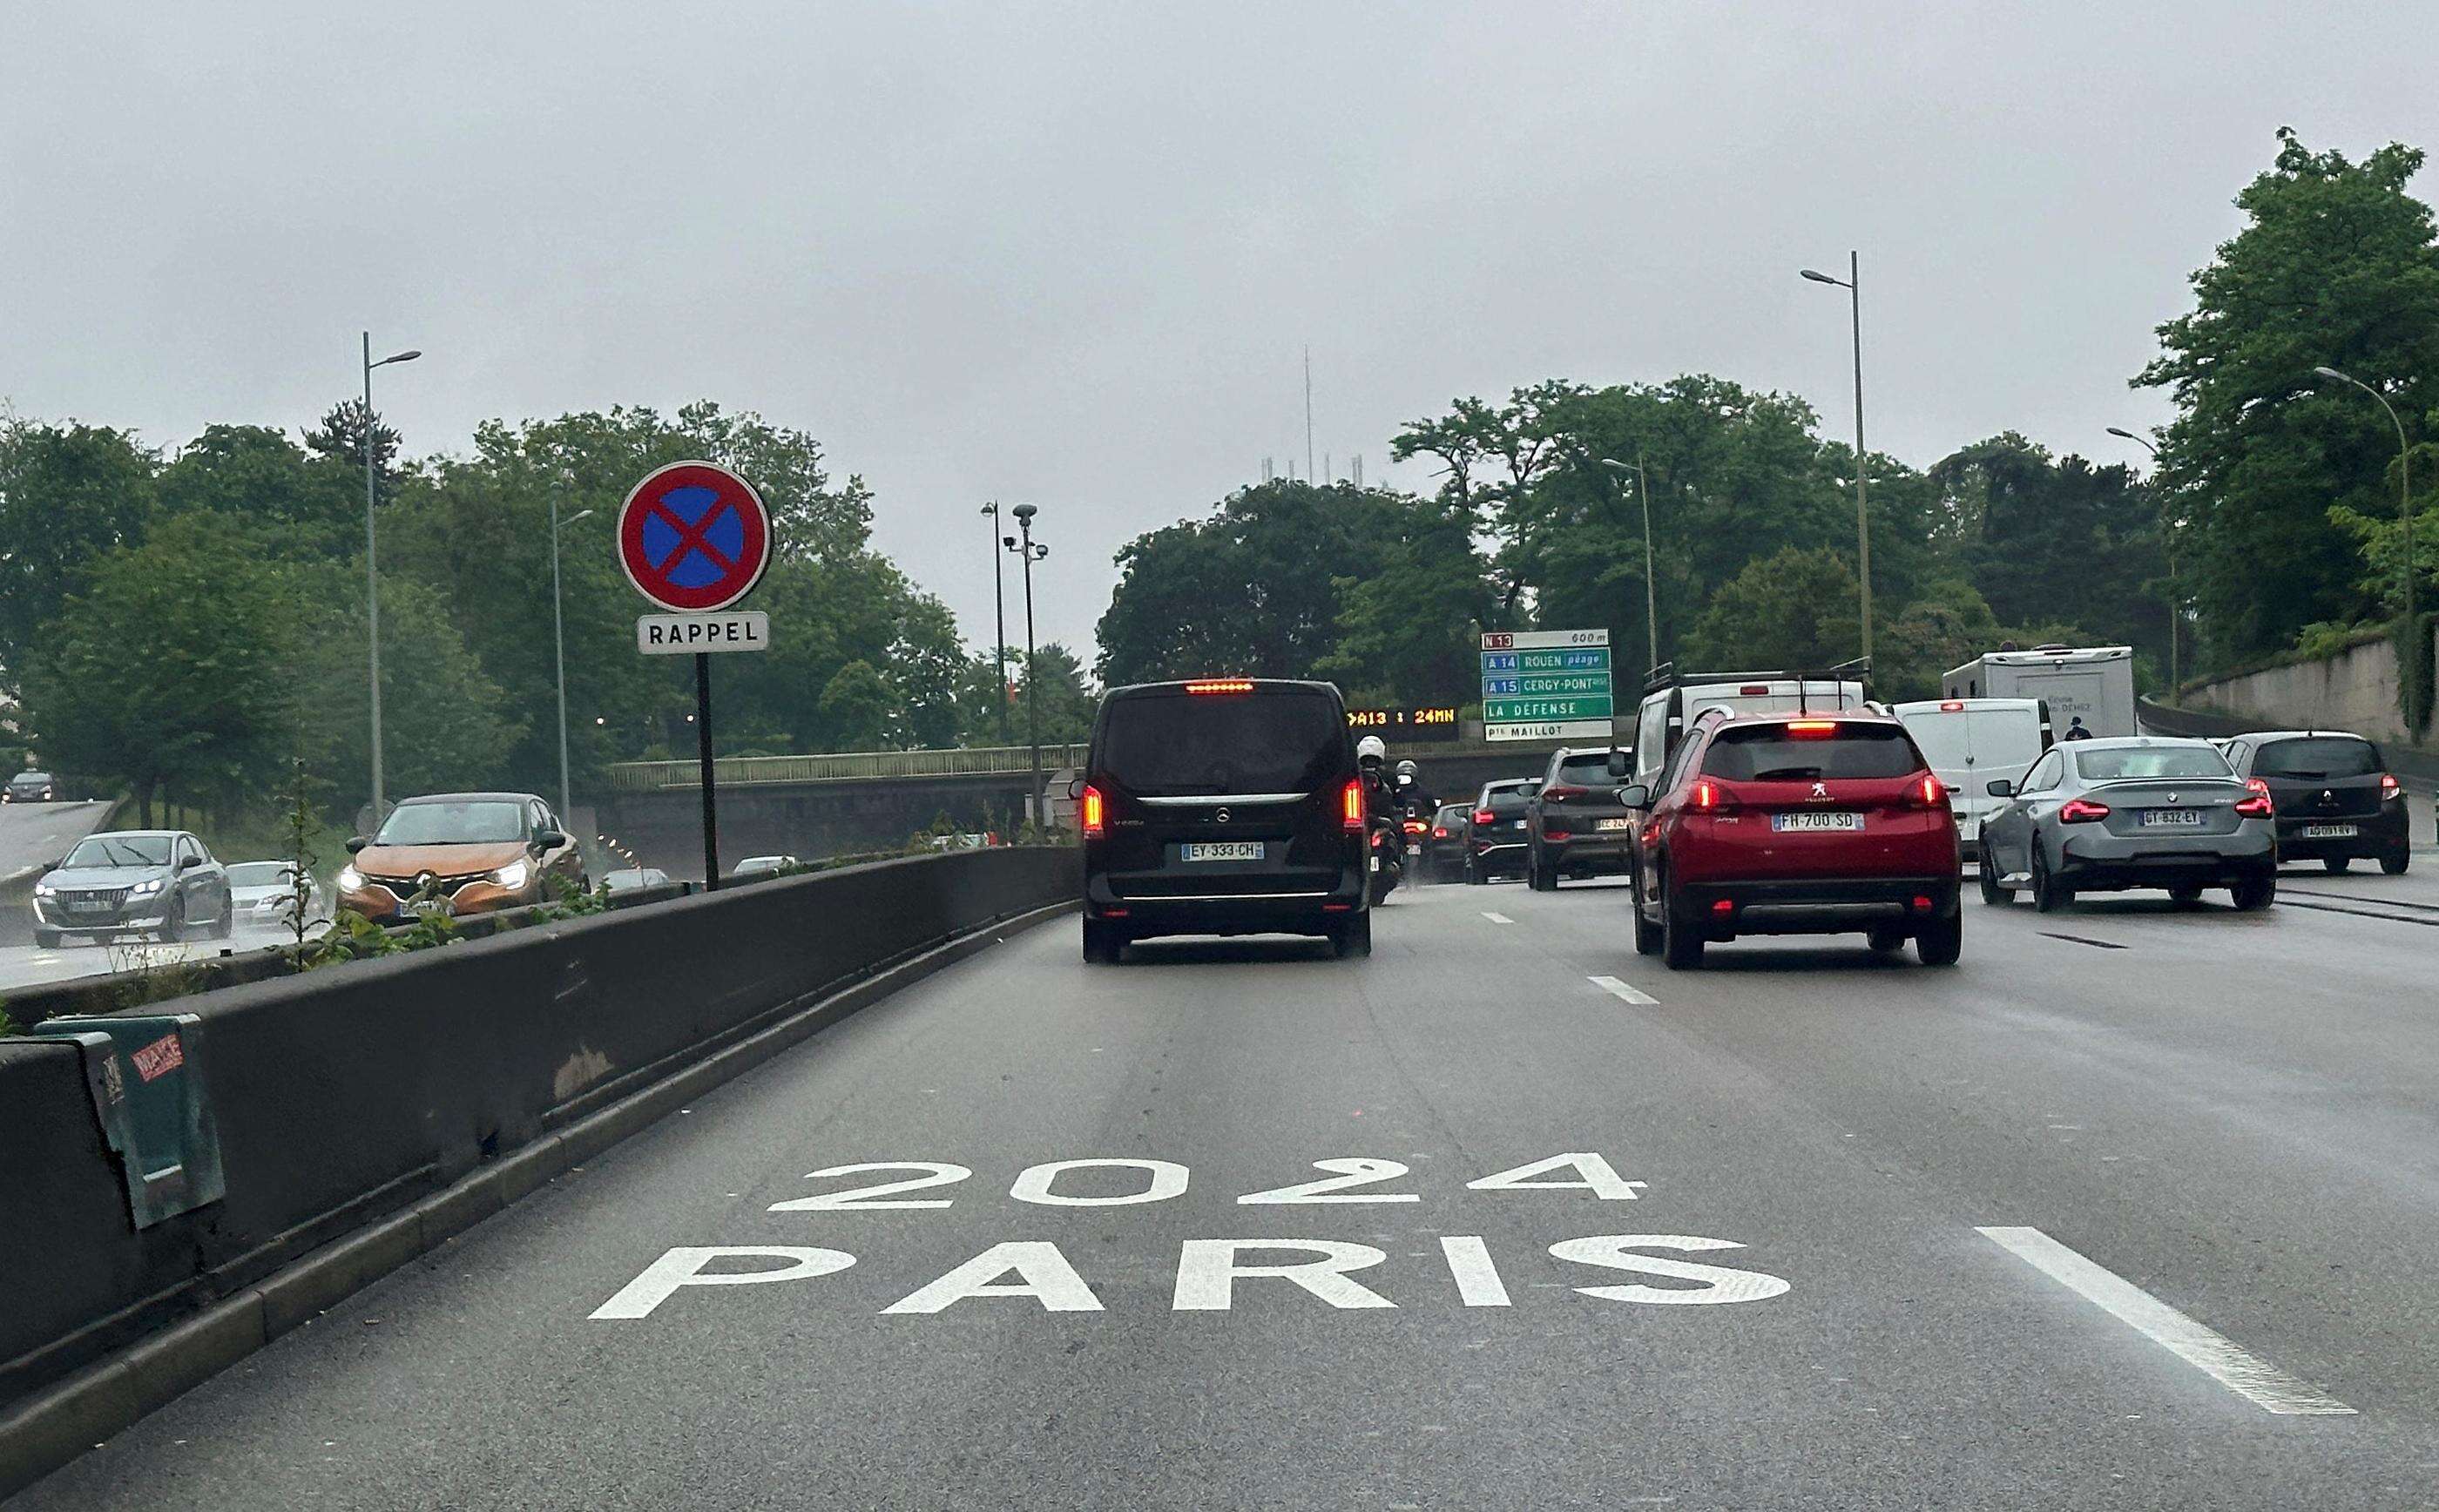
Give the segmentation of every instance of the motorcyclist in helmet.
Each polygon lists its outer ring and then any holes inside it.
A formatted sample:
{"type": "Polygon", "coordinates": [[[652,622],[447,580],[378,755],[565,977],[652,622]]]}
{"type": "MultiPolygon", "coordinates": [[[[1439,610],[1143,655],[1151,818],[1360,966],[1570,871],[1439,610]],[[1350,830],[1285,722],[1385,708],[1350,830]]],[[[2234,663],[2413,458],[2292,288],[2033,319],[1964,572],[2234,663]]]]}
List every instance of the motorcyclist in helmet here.
{"type": "Polygon", "coordinates": [[[1395,776],[1401,806],[1410,816],[1430,820],[1438,808],[1437,800],[1421,780],[1417,763],[1411,759],[1402,759],[1396,766],[1395,776]]]}
{"type": "Polygon", "coordinates": [[[1359,770],[1364,789],[1367,810],[1375,819],[1395,816],[1398,793],[1385,765],[1385,743],[1380,737],[1368,735],[1358,740],[1357,747],[1359,770]]]}

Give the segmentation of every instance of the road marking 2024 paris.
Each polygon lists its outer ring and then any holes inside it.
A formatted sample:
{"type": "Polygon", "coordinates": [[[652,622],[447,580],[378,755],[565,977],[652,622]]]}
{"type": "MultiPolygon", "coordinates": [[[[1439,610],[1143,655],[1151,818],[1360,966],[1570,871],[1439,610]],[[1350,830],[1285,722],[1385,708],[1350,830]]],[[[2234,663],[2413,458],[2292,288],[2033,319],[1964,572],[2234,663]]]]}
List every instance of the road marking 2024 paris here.
{"type": "MultiPolygon", "coordinates": [[[[1330,1238],[1268,1236],[1182,1240],[1170,1298],[1171,1311],[1231,1311],[1242,1281],[1282,1282],[1336,1310],[1396,1308],[1398,1304],[1353,1276],[1388,1259],[1375,1246],[1330,1238]]],[[[1789,1282],[1773,1275],[1643,1252],[1704,1253],[1743,1249],[1738,1241],[1698,1236],[1633,1232],[1560,1239],[1545,1247],[1552,1257],[1570,1263],[1689,1284],[1659,1288],[1642,1283],[1575,1286],[1575,1292],[1600,1300],[1647,1305],[1708,1305],[1764,1300],[1789,1291],[1789,1282]]],[[[642,1320],[686,1289],[752,1287],[821,1278],[849,1270],[858,1257],[837,1248],[774,1244],[672,1246],[589,1315],[596,1320],[642,1320]]],[[[1045,1311],[1105,1311],[1090,1284],[1054,1240],[994,1243],[880,1309],[885,1315],[934,1315],[973,1299],[1029,1298],[1045,1311]]],[[[1179,1163],[1143,1158],[1088,1158],[1037,1164],[1019,1172],[1007,1194],[1015,1201],[1044,1207],[1119,1207],[1168,1201],[1186,1193],[1191,1172],[1179,1163]],[[1059,1191],[1062,1179],[1083,1172],[1132,1172],[1141,1184],[1120,1191],[1059,1191]]],[[[808,1174],[808,1181],[916,1172],[770,1204],[774,1213],[936,1210],[952,1206],[954,1198],[909,1195],[954,1186],[972,1178],[970,1167],[940,1161],[889,1161],[830,1166],[808,1174]]],[[[1352,1155],[1313,1161],[1319,1179],[1238,1194],[1235,1202],[1249,1206],[1418,1203],[1423,1193],[1379,1189],[1411,1175],[1403,1162],[1352,1155]]],[[[1578,1192],[1608,1201],[1636,1201],[1648,1183],[1626,1180],[1598,1153],[1570,1151],[1466,1182],[1470,1192],[1578,1192]]],[[[1510,1290],[1486,1238],[1478,1234],[1439,1235],[1440,1258],[1460,1304],[1469,1308],[1512,1307],[1510,1290]]]]}

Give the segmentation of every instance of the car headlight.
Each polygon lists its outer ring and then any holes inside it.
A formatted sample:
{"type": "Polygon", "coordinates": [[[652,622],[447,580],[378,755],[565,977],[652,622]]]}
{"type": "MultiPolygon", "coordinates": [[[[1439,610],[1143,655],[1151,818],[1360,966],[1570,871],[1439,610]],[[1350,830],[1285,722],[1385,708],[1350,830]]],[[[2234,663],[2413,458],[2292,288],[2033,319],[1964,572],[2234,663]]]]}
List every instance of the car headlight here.
{"type": "Polygon", "coordinates": [[[134,898],[148,897],[161,892],[167,884],[167,879],[154,878],[134,883],[129,890],[129,897],[134,898]]]}
{"type": "Polygon", "coordinates": [[[520,859],[491,872],[491,880],[501,887],[510,890],[518,890],[525,886],[530,878],[531,870],[527,862],[520,859]]]}
{"type": "Polygon", "coordinates": [[[46,882],[37,882],[33,889],[34,896],[40,898],[48,898],[56,896],[57,890],[55,886],[46,882]]]}
{"type": "Polygon", "coordinates": [[[350,891],[361,890],[365,885],[365,877],[353,864],[342,866],[336,877],[337,884],[343,889],[350,891]]]}

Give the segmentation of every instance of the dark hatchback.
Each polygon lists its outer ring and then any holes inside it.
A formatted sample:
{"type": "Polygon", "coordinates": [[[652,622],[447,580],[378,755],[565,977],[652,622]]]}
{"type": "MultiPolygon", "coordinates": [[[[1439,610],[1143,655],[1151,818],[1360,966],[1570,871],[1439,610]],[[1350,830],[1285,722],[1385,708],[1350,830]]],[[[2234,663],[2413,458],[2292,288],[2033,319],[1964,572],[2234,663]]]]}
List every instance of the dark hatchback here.
{"type": "Polygon", "coordinates": [[[1434,881],[1451,881],[1463,873],[1469,845],[1471,808],[1464,803],[1442,804],[1432,816],[1421,843],[1423,864],[1434,881]]]}
{"type": "Polygon", "coordinates": [[[1340,955],[1370,953],[1364,794],[1341,696],[1329,684],[1275,680],[1207,679],[1119,687],[1106,695],[1096,718],[1084,775],[1077,792],[1085,862],[1083,952],[1088,962],[1115,962],[1128,943],[1154,935],[1287,934],[1326,936],[1340,955]]]}
{"type": "Polygon", "coordinates": [[[2376,860],[2391,875],[2405,873],[2410,862],[2408,809],[2400,781],[2387,770],[2377,746],[2351,733],[2286,731],[2247,734],[2225,741],[2222,749],[2236,775],[2270,798],[2274,809],[2277,850],[2281,863],[2320,860],[2330,872],[2343,872],[2354,859],[2376,860]]]}
{"type": "Polygon", "coordinates": [[[1468,884],[1482,884],[1501,876],[1524,877],[1529,845],[1527,805],[1541,782],[1539,778],[1498,780],[1485,785],[1477,796],[1469,823],[1464,879],[1468,884]]]}
{"type": "Polygon", "coordinates": [[[1529,805],[1528,882],[1534,890],[1555,890],[1561,880],[1605,874],[1625,875],[1630,870],[1634,817],[1617,800],[1620,779],[1611,774],[1610,747],[1587,749],[1562,748],[1554,753],[1540,787],[1529,805]]]}

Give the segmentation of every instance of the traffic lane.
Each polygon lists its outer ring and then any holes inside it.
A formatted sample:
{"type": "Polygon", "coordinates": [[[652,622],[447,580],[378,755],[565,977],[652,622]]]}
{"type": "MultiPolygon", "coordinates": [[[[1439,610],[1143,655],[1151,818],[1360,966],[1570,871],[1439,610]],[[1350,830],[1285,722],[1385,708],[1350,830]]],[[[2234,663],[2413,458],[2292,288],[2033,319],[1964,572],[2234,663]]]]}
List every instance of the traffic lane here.
{"type": "Polygon", "coordinates": [[[31,912],[26,900],[32,881],[100,824],[111,807],[102,801],[0,804],[0,948],[31,941],[31,912]]]}
{"type": "MultiPolygon", "coordinates": [[[[2439,1278],[2439,1038],[2429,1018],[2430,934],[2412,923],[2283,908],[2248,916],[2217,903],[2182,911],[2154,893],[2099,898],[2050,915],[1967,901],[1964,961],[1947,971],[1873,956],[1857,942],[1743,941],[1713,948],[1701,971],[1651,975],[1657,1006],[1639,1010],[1721,1057],[1734,1057],[1843,1129],[1878,1166],[1945,1203],[1989,1213],[1982,1223],[2038,1225],[2353,1404],[2429,1423],[2439,1410],[2428,1298],[2439,1278]]],[[[1511,934],[1550,938],[1589,973],[1627,959],[1624,904],[1572,892],[1517,897],[1511,934]]]]}
{"type": "Polygon", "coordinates": [[[24,945],[0,946],[0,991],[127,970],[167,968],[227,953],[294,943],[293,931],[264,928],[240,920],[228,940],[205,939],[199,929],[191,938],[173,943],[146,939],[90,944],[80,939],[51,948],[24,945]]]}
{"type": "MultiPolygon", "coordinates": [[[[1953,1211],[1771,1077],[1590,983],[1563,951],[1480,917],[1484,899],[1553,907],[1594,898],[1452,887],[1404,894],[1381,913],[1368,963],[1291,942],[1159,942],[1113,970],[1080,966],[1072,920],[1027,934],[867,1011],[710,1095],[178,1401],[27,1495],[27,1506],[828,1504],[887,1506],[1584,1505],[1666,1496],[1679,1504],[2157,1504],[2281,1505],[2342,1484],[2352,1504],[2379,1505],[2397,1454],[2359,1418],[2273,1418],[2041,1278],[1975,1232],[1986,1205],[1953,1211]],[[1030,1166],[1075,1158],[1164,1160],[1187,1167],[1183,1194],[1129,1206],[1049,1206],[1013,1195],[1030,1166]],[[636,1289],[674,1249],[726,1244],[853,1254],[848,1270],[766,1284],[636,1289]],[[1212,1240],[1309,1240],[1380,1251],[1339,1281],[1248,1278],[1216,1290],[1212,1240]],[[916,1170],[806,1178],[845,1165],[917,1160],[970,1167],[971,1178],[877,1197],[947,1208],[770,1210],[916,1170]],[[1333,1174],[1380,1178],[1308,1196],[1407,1196],[1401,1202],[1241,1201],[1325,1175],[1315,1161],[1394,1161],[1333,1174]],[[1021,1255],[1036,1290],[1089,1310],[1050,1310],[1040,1296],[948,1295],[1020,1278],[958,1272],[1021,1255]],[[1695,1306],[1584,1295],[1579,1287],[1648,1286],[1733,1294],[1695,1306]],[[1708,1281],[1621,1268],[1632,1253],[1723,1269],[1708,1281]],[[1597,1155],[1635,1195],[1530,1183],[1605,1180],[1597,1155]],[[1628,1234],[1743,1248],[1602,1245],[1628,1234]]],[[[1064,1171],[1051,1190],[1072,1197],[1136,1193],[1151,1172],[1064,1171]]]]}

